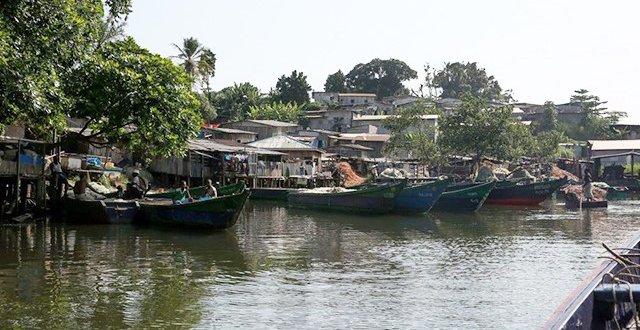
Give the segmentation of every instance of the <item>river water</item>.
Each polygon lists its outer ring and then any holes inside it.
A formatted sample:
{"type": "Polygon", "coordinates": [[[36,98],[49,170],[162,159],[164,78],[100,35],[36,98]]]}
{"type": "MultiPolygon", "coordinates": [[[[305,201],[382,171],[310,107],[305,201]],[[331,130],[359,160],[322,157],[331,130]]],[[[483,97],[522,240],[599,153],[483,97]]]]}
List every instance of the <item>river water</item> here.
{"type": "Polygon", "coordinates": [[[538,208],[505,208],[485,207],[475,214],[462,215],[439,213],[417,216],[360,216],[288,208],[272,203],[249,202],[241,219],[232,230],[216,233],[198,233],[140,228],[128,225],[98,226],[93,225],[77,226],[53,224],[5,225],[0,227],[0,328],[178,328],[318,329],[323,328],[529,328],[541,326],[559,304],[600,262],[601,241],[615,246],[628,240],[640,226],[640,201],[611,202],[608,210],[568,211],[550,200],[538,208]]]}

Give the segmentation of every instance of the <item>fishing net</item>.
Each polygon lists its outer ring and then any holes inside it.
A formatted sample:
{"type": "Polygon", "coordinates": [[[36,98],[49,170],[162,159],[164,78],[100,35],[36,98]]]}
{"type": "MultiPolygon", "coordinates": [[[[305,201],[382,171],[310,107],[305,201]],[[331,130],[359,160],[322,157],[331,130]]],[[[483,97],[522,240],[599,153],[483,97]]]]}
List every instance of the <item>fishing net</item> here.
{"type": "Polygon", "coordinates": [[[346,162],[339,162],[336,166],[340,171],[344,179],[344,186],[353,186],[362,184],[366,182],[366,179],[361,177],[352,169],[351,165],[346,162]]]}

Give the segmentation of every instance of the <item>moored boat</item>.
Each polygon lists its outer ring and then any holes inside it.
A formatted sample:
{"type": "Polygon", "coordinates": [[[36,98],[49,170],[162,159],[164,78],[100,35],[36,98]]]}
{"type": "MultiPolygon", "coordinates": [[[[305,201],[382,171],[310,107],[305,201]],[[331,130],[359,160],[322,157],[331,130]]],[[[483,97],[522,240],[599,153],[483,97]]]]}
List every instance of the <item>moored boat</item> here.
{"type": "Polygon", "coordinates": [[[72,197],[68,197],[64,199],[61,211],[63,221],[67,222],[89,224],[112,224],[131,223],[134,219],[138,211],[140,205],[135,201],[129,201],[118,199],[105,199],[101,200],[89,199],[83,199],[72,197]]]}
{"type": "Polygon", "coordinates": [[[510,183],[504,182],[498,182],[485,201],[486,204],[503,205],[530,206],[538,205],[548,198],[561,186],[566,183],[566,178],[562,179],[558,179],[525,184],[510,183]]]}
{"type": "Polygon", "coordinates": [[[139,203],[143,224],[147,224],[151,225],[156,224],[176,226],[190,228],[222,229],[232,227],[236,222],[250,193],[244,186],[241,190],[233,194],[205,200],[196,200],[192,202],[181,204],[173,204],[171,200],[164,199],[149,201],[142,201],[139,203]]]}
{"type": "Polygon", "coordinates": [[[441,195],[449,185],[451,181],[450,179],[445,179],[428,182],[409,185],[405,186],[396,199],[394,211],[401,212],[427,212],[431,209],[441,196],[441,195]]]}
{"type": "Polygon", "coordinates": [[[608,208],[608,200],[593,200],[589,201],[585,200],[582,200],[580,196],[573,192],[565,192],[564,195],[565,203],[565,207],[568,209],[592,208],[608,208]]]}
{"type": "MultiPolygon", "coordinates": [[[[217,187],[218,196],[223,196],[232,194],[236,193],[246,186],[241,182],[239,183],[217,187]]],[[[171,189],[166,191],[160,192],[150,192],[145,195],[145,197],[152,198],[172,198],[175,194],[175,189],[171,189]]],[[[194,198],[198,198],[205,194],[206,188],[205,186],[200,186],[198,187],[190,188],[189,191],[190,195],[194,198]]],[[[103,195],[108,198],[112,198],[116,196],[117,192],[114,192],[103,195]]]]}
{"type": "Polygon", "coordinates": [[[460,186],[450,185],[444,193],[440,197],[434,206],[432,210],[452,212],[473,212],[478,210],[482,206],[492,190],[493,190],[496,184],[495,182],[489,182],[468,186],[460,186]]]}
{"type": "Polygon", "coordinates": [[[250,198],[253,200],[261,200],[278,201],[282,201],[287,202],[289,192],[294,192],[300,189],[284,188],[251,188],[251,194],[250,198]]]}
{"type": "Polygon", "coordinates": [[[604,262],[595,270],[563,301],[543,327],[545,329],[628,329],[633,323],[638,324],[638,315],[637,311],[640,306],[636,302],[640,302],[640,287],[638,274],[640,267],[640,255],[637,251],[640,247],[640,236],[639,234],[625,244],[623,248],[614,250],[617,255],[612,254],[610,259],[604,262]]]}
{"type": "Polygon", "coordinates": [[[383,183],[371,184],[354,189],[348,189],[341,191],[330,191],[331,188],[321,188],[292,192],[287,196],[290,206],[319,208],[338,211],[348,211],[370,213],[388,213],[392,211],[395,205],[395,200],[406,184],[405,180],[393,183],[383,183]]]}

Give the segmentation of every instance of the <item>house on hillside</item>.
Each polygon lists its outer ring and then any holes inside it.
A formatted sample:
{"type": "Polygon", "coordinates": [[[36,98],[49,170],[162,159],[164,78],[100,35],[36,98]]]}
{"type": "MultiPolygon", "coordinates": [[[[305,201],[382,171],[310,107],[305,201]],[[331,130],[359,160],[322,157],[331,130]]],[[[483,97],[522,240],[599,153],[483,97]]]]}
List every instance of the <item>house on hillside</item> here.
{"type": "Polygon", "coordinates": [[[307,112],[306,117],[308,123],[305,128],[324,130],[329,130],[341,132],[352,126],[352,118],[354,117],[354,113],[353,109],[347,108],[334,109],[336,110],[329,109],[325,110],[311,111],[307,112]]]}
{"type": "Polygon", "coordinates": [[[294,123],[283,122],[272,120],[260,120],[251,119],[237,122],[230,122],[219,125],[224,128],[229,128],[257,133],[256,139],[263,139],[275,136],[285,135],[296,132],[299,128],[299,125],[294,123]]]}
{"type": "MultiPolygon", "coordinates": [[[[557,112],[557,117],[560,122],[575,124],[579,124],[584,120],[585,116],[582,110],[580,103],[567,103],[563,104],[559,104],[555,105],[557,112]]],[[[544,105],[525,103],[518,103],[513,105],[523,111],[521,120],[537,122],[541,120],[544,113],[544,105]]]]}
{"type": "Polygon", "coordinates": [[[390,134],[379,134],[357,133],[344,133],[337,136],[331,137],[331,147],[335,147],[339,145],[350,144],[356,144],[367,147],[373,149],[369,151],[370,157],[375,158],[382,157],[383,153],[383,149],[385,144],[390,138],[390,134]]]}
{"type": "Polygon", "coordinates": [[[316,102],[328,104],[332,103],[336,103],[343,107],[350,107],[362,105],[368,105],[376,103],[376,94],[366,93],[346,93],[324,92],[313,92],[312,97],[316,102]]]}
{"type": "MultiPolygon", "coordinates": [[[[352,127],[355,128],[362,126],[373,126],[377,128],[377,134],[390,134],[389,130],[383,125],[384,120],[393,116],[389,115],[362,115],[360,116],[354,117],[352,121],[353,123],[352,127]]],[[[438,115],[422,115],[421,118],[424,124],[430,127],[437,127],[438,119],[438,115]]],[[[406,133],[412,132],[416,130],[415,128],[409,128],[406,133]]],[[[435,137],[435,128],[434,130],[434,139],[435,137]]]]}
{"type": "Polygon", "coordinates": [[[345,143],[343,144],[338,144],[328,148],[327,151],[335,154],[339,157],[344,158],[361,158],[359,159],[373,158],[372,155],[373,148],[362,146],[364,145],[354,144],[345,143]]]}
{"type": "Polygon", "coordinates": [[[221,127],[213,128],[206,127],[202,129],[202,137],[207,139],[228,140],[235,141],[239,143],[249,143],[257,140],[258,133],[242,130],[230,128],[225,128],[221,127]]]}

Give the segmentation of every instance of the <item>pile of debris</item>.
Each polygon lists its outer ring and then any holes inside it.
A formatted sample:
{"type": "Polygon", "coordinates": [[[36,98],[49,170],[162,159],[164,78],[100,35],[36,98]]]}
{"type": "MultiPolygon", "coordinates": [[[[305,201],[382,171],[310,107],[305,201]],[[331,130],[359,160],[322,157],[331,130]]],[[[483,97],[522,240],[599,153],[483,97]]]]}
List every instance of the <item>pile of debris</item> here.
{"type": "MultiPolygon", "coordinates": [[[[566,194],[574,193],[579,199],[584,200],[583,186],[578,184],[568,185],[561,190],[566,194]]],[[[592,186],[592,193],[595,201],[601,201],[605,200],[607,195],[607,191],[596,186],[592,186]]]]}

